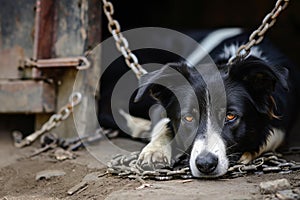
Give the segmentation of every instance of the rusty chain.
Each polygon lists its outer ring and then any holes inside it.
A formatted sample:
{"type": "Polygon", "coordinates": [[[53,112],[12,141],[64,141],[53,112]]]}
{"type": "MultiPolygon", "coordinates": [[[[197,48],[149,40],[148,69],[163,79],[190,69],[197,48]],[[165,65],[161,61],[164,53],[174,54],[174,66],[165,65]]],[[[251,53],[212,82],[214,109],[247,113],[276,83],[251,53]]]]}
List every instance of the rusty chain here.
{"type": "MultiPolygon", "coordinates": [[[[163,181],[175,179],[189,179],[193,178],[191,173],[189,167],[184,165],[178,166],[173,169],[158,169],[150,171],[145,171],[137,164],[137,160],[140,152],[133,152],[128,155],[116,155],[108,164],[107,173],[118,176],[124,178],[134,178],[149,179],[163,181]]],[[[254,160],[249,164],[237,164],[229,168],[227,174],[220,178],[234,178],[242,176],[249,174],[256,174],[275,173],[286,174],[290,173],[294,171],[300,170],[300,162],[290,161],[283,159],[282,155],[273,152],[269,152],[264,154],[258,158],[254,160]]]]}
{"type": "Polygon", "coordinates": [[[69,98],[69,102],[64,106],[60,109],[58,113],[52,115],[47,122],[44,123],[41,128],[28,136],[22,140],[22,136],[20,132],[16,131],[13,132],[13,137],[15,141],[15,146],[19,148],[24,147],[29,145],[33,142],[40,136],[56,127],[58,127],[62,121],[66,120],[72,112],[74,107],[80,103],[82,99],[82,97],[81,93],[77,92],[72,94],[69,98]]]}
{"type": "Polygon", "coordinates": [[[257,29],[250,35],[249,40],[246,44],[241,45],[238,49],[235,55],[229,59],[228,64],[232,64],[241,60],[244,60],[250,53],[251,48],[256,45],[257,45],[262,42],[266,33],[275,23],[280,13],[288,6],[289,2],[289,0],[277,0],[275,6],[271,12],[266,15],[258,29],[257,29]]]}
{"type": "Polygon", "coordinates": [[[121,27],[119,23],[116,19],[113,18],[114,10],[113,4],[110,2],[106,0],[102,0],[104,14],[106,15],[108,22],[108,29],[109,31],[112,35],[116,43],[116,46],[119,52],[124,56],[127,66],[132,69],[138,79],[143,75],[147,73],[147,72],[139,63],[138,59],[134,53],[130,50],[128,41],[127,40],[123,35],[121,32],[121,27]]]}

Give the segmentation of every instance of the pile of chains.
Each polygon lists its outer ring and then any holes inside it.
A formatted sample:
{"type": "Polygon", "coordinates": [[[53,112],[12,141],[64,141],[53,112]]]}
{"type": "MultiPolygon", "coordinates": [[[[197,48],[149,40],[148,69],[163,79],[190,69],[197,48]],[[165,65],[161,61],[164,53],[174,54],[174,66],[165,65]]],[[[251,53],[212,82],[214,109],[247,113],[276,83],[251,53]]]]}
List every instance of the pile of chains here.
{"type": "MultiPolygon", "coordinates": [[[[173,169],[157,169],[150,171],[145,171],[137,164],[137,160],[140,152],[133,152],[128,155],[116,155],[108,164],[107,173],[123,178],[128,178],[133,179],[138,177],[142,179],[149,179],[153,180],[164,181],[176,179],[189,179],[193,178],[190,169],[185,165],[177,166],[173,169]]],[[[290,161],[283,159],[282,155],[277,153],[269,152],[264,154],[250,163],[246,165],[242,164],[238,164],[233,166],[229,168],[227,174],[220,178],[235,178],[246,175],[251,174],[255,174],[276,173],[285,174],[290,173],[294,171],[300,170],[300,162],[290,161]]]]}
{"type": "Polygon", "coordinates": [[[173,169],[160,169],[150,170],[152,171],[145,170],[140,166],[137,163],[137,162],[140,152],[132,152],[131,154],[127,155],[117,155],[107,164],[108,166],[107,173],[114,175],[116,175],[123,178],[136,178],[138,177],[142,179],[149,179],[163,181],[175,179],[191,179],[192,177],[189,167],[183,166],[179,166],[173,169]]]}
{"type": "Polygon", "coordinates": [[[267,173],[273,173],[286,174],[290,173],[294,171],[300,170],[300,162],[292,161],[287,161],[287,160],[283,158],[282,154],[271,152],[269,152],[262,155],[258,158],[254,160],[249,164],[246,165],[242,164],[238,164],[233,166],[228,169],[228,173],[224,176],[227,176],[231,178],[234,178],[249,174],[250,173],[259,175],[267,173]]]}
{"type": "Polygon", "coordinates": [[[28,136],[22,140],[23,136],[21,132],[15,131],[13,132],[14,144],[16,147],[21,148],[29,145],[35,141],[38,137],[60,125],[62,121],[66,120],[72,112],[74,107],[78,105],[81,101],[82,97],[81,93],[77,92],[74,92],[69,98],[69,102],[64,106],[60,109],[58,113],[52,115],[47,122],[45,122],[41,128],[28,136]]]}
{"type": "Polygon", "coordinates": [[[250,53],[251,48],[256,45],[257,45],[262,42],[263,39],[265,34],[275,23],[280,13],[288,6],[289,2],[289,0],[277,0],[277,1],[274,8],[271,12],[266,15],[258,29],[257,29],[250,35],[249,40],[246,44],[240,46],[237,51],[235,55],[229,59],[228,64],[232,64],[238,61],[245,59],[250,53]]]}
{"type": "Polygon", "coordinates": [[[121,32],[121,28],[119,22],[113,18],[114,10],[113,4],[110,2],[106,0],[102,0],[103,6],[103,10],[108,20],[108,29],[109,31],[112,35],[116,43],[116,46],[119,52],[121,52],[125,59],[125,61],[128,67],[131,68],[136,75],[138,79],[143,75],[147,73],[147,71],[139,64],[138,59],[132,52],[129,47],[129,44],[127,40],[123,35],[121,32]]]}

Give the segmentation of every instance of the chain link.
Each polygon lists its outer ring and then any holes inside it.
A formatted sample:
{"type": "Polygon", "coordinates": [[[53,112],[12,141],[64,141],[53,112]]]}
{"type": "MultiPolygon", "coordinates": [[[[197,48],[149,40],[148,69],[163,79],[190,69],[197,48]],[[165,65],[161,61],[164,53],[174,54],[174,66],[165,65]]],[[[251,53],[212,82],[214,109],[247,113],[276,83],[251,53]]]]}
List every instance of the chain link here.
{"type": "Polygon", "coordinates": [[[108,22],[108,29],[109,31],[112,35],[116,43],[116,46],[119,52],[124,56],[127,66],[132,69],[138,79],[143,75],[147,73],[148,72],[144,69],[142,67],[139,63],[138,58],[132,52],[129,47],[129,44],[126,38],[122,35],[121,30],[121,28],[119,22],[113,18],[114,10],[113,4],[110,2],[106,0],[102,0],[104,14],[106,15],[108,22]]]}
{"type": "Polygon", "coordinates": [[[286,174],[290,173],[294,171],[300,170],[300,162],[292,161],[288,161],[284,159],[283,160],[282,154],[280,154],[272,152],[269,152],[262,155],[258,158],[254,160],[249,164],[246,165],[242,164],[238,164],[229,168],[228,172],[225,176],[225,177],[234,178],[238,177],[243,176],[250,173],[259,174],[272,173],[286,174]]]}
{"type": "MultiPolygon", "coordinates": [[[[15,140],[15,146],[19,148],[29,145],[33,142],[40,136],[56,127],[60,125],[62,121],[66,120],[72,112],[74,107],[78,105],[81,101],[82,97],[81,93],[77,92],[72,94],[69,98],[69,102],[64,106],[60,109],[58,113],[52,115],[47,122],[44,123],[41,128],[25,138],[26,139],[20,140],[15,140]]],[[[16,132],[12,134],[14,138],[20,138],[20,136],[15,134],[17,133],[16,132]]]]}
{"type": "MultiPolygon", "coordinates": [[[[140,152],[133,152],[128,155],[116,155],[108,164],[107,173],[118,176],[124,178],[134,178],[149,179],[163,181],[175,179],[189,179],[193,178],[189,167],[185,165],[180,165],[173,169],[157,169],[150,171],[145,171],[142,167],[137,164],[137,160],[140,152]]],[[[300,162],[290,161],[283,159],[281,154],[278,154],[273,152],[269,152],[262,155],[258,158],[254,160],[249,164],[237,164],[229,168],[227,174],[220,178],[234,178],[246,175],[251,173],[254,174],[276,173],[285,174],[290,173],[294,171],[300,170],[300,162]]]]}
{"type": "Polygon", "coordinates": [[[140,152],[132,152],[131,154],[127,155],[116,155],[108,164],[108,166],[107,173],[115,175],[118,175],[119,177],[128,178],[136,178],[138,177],[142,179],[151,179],[155,180],[164,181],[174,179],[191,179],[192,177],[189,167],[183,166],[179,166],[173,169],[165,169],[145,170],[140,166],[137,163],[137,162],[140,152]]]}
{"type": "Polygon", "coordinates": [[[235,55],[229,59],[228,64],[232,64],[245,59],[250,53],[251,48],[256,45],[257,45],[262,42],[266,33],[275,23],[280,13],[288,6],[289,2],[289,0],[277,0],[276,4],[274,8],[271,12],[266,15],[258,29],[257,29],[250,35],[249,40],[246,44],[241,45],[238,49],[235,55]]]}

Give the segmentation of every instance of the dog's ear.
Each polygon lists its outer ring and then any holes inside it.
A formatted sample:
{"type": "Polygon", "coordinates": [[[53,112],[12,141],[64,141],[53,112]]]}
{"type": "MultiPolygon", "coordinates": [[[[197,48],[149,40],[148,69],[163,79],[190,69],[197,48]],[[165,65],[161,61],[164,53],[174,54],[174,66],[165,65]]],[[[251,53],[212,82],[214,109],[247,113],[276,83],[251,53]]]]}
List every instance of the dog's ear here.
{"type": "Polygon", "coordinates": [[[142,99],[144,95],[149,93],[155,98],[159,100],[162,94],[167,95],[178,82],[181,75],[179,71],[177,71],[177,65],[166,65],[160,69],[146,74],[141,77],[139,81],[139,88],[136,96],[134,100],[134,102],[138,102],[142,99]]]}
{"type": "Polygon", "coordinates": [[[274,101],[272,97],[272,93],[276,86],[282,87],[284,90],[288,91],[288,69],[283,67],[270,66],[263,61],[259,59],[250,57],[246,60],[236,64],[231,67],[229,75],[231,79],[241,81],[245,85],[254,101],[258,110],[264,112],[269,108],[272,103],[269,101],[274,101]]]}
{"type": "Polygon", "coordinates": [[[285,90],[288,90],[288,69],[284,67],[278,67],[276,66],[272,67],[267,64],[263,61],[259,59],[255,58],[250,58],[246,60],[235,65],[231,67],[230,72],[230,76],[236,79],[240,79],[245,83],[251,88],[257,92],[264,92],[271,93],[274,89],[276,84],[280,84],[285,90]]]}

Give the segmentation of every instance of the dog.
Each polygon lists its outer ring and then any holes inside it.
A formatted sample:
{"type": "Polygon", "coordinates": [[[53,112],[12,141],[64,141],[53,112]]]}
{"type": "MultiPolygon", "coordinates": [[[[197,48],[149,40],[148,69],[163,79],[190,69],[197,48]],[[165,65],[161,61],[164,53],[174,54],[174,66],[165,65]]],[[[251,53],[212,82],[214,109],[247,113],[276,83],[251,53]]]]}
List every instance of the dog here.
{"type": "MultiPolygon", "coordinates": [[[[145,120],[133,117],[121,110],[121,114],[126,118],[128,127],[135,133],[133,137],[139,137],[143,131],[151,134],[150,141],[142,150],[137,163],[146,168],[159,168],[174,165],[175,155],[185,154],[188,158],[188,164],[194,177],[208,178],[219,177],[225,174],[230,166],[238,162],[245,164],[249,163],[263,153],[269,151],[274,151],[283,143],[295,121],[298,112],[295,105],[299,98],[297,86],[297,80],[298,74],[294,71],[293,64],[265,39],[261,44],[252,48],[250,55],[244,59],[228,65],[228,60],[235,54],[240,44],[247,42],[248,34],[240,33],[223,40],[209,50],[209,54],[219,70],[211,72],[204,78],[198,70],[213,68],[211,64],[199,66],[192,66],[186,62],[170,63],[158,70],[149,73],[141,77],[138,91],[135,98],[135,102],[139,102],[146,96],[150,96],[156,100],[158,104],[150,111],[151,124],[145,120]],[[219,110],[215,108],[212,95],[220,99],[220,104],[224,103],[224,109],[219,110]],[[218,85],[213,92],[208,85],[219,84],[215,75],[218,75],[224,88],[223,93],[218,85]],[[137,120],[143,121],[143,126],[138,126],[137,120]]],[[[201,41],[214,42],[216,38],[210,38],[213,34],[211,33],[201,41]]]]}

